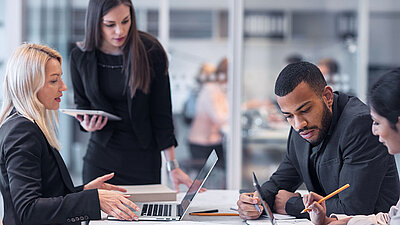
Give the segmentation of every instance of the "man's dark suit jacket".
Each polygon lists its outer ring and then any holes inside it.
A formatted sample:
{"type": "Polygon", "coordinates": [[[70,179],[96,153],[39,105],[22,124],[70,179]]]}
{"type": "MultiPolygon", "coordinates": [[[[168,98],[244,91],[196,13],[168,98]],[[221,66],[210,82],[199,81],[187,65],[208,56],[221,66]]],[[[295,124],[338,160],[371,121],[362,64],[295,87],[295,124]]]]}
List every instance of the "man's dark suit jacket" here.
{"type": "MultiPolygon", "coordinates": [[[[287,153],[279,167],[267,182],[262,185],[263,196],[270,206],[274,205],[275,196],[280,189],[294,192],[304,182],[308,190],[322,195],[326,195],[346,184],[350,184],[350,187],[337,195],[326,201],[327,215],[334,213],[344,213],[349,215],[360,214],[369,214],[388,211],[391,205],[395,205],[399,197],[399,180],[394,157],[388,154],[387,148],[379,142],[377,137],[372,135],[371,128],[372,122],[369,112],[369,108],[357,98],[334,92],[334,97],[332,122],[327,136],[321,146],[319,158],[316,165],[317,178],[324,193],[316,191],[311,179],[309,169],[310,144],[297,133],[292,128],[289,135],[287,153]]],[[[300,217],[300,212],[305,208],[300,197],[293,197],[287,202],[285,210],[288,214],[300,217]]]]}
{"type": "Polygon", "coordinates": [[[24,224],[28,225],[47,224],[79,224],[83,221],[94,219],[100,219],[100,205],[97,190],[87,190],[83,191],[83,186],[75,188],[60,153],[49,145],[44,135],[37,124],[18,114],[14,113],[0,128],[0,170],[1,168],[0,187],[4,202],[4,212],[3,225],[20,225],[24,224]]]}
{"type": "MultiPolygon", "coordinates": [[[[134,131],[143,149],[148,149],[154,139],[159,150],[163,150],[172,146],[176,146],[177,142],[174,135],[174,129],[172,117],[172,111],[170,87],[169,77],[165,71],[167,60],[159,45],[146,33],[140,31],[140,37],[144,44],[147,51],[151,73],[151,82],[150,93],[146,94],[140,90],[136,91],[135,96],[131,98],[129,89],[127,86],[127,99],[131,122],[134,131]]],[[[71,52],[70,62],[71,76],[74,89],[74,97],[75,103],[79,109],[93,109],[102,110],[117,115],[112,106],[112,102],[107,101],[103,94],[100,92],[98,79],[96,51],[83,51],[76,46],[71,52]]],[[[112,135],[113,131],[113,124],[110,120],[105,127],[100,131],[92,132],[91,137],[98,143],[107,143],[112,135]]]]}

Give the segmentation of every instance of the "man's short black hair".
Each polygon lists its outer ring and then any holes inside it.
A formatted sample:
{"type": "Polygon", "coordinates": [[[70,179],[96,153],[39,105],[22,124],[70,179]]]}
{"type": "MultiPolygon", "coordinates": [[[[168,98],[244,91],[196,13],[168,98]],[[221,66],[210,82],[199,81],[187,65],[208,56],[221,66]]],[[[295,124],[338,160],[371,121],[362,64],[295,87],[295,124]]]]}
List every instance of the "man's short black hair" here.
{"type": "Polygon", "coordinates": [[[275,94],[280,97],[285,96],[291,92],[302,82],[307,83],[317,94],[321,94],[327,84],[321,72],[318,67],[311,63],[307,62],[300,62],[296,63],[293,63],[286,66],[280,73],[275,83],[275,94]]]}

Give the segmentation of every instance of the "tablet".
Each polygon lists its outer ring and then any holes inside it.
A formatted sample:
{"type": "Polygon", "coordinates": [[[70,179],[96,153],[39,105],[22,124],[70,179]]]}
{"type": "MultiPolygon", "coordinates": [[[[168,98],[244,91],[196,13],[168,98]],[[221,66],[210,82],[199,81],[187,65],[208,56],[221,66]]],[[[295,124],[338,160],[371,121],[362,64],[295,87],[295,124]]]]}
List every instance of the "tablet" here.
{"type": "Polygon", "coordinates": [[[267,202],[264,201],[261,195],[261,188],[256,177],[256,176],[254,172],[252,173],[253,177],[253,185],[257,192],[261,201],[263,207],[272,225],[276,225],[277,224],[273,214],[267,202]]]}
{"type": "Polygon", "coordinates": [[[72,109],[59,109],[60,112],[67,114],[71,116],[83,115],[87,114],[88,115],[99,115],[103,116],[108,117],[109,120],[122,120],[121,118],[115,115],[99,110],[90,110],[72,109]]]}

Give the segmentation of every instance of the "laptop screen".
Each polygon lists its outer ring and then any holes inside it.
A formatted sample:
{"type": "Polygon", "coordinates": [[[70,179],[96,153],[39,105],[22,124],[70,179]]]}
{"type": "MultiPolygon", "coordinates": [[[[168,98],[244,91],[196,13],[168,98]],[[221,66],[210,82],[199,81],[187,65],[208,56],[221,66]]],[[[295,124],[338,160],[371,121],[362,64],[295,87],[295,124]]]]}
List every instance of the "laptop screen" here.
{"type": "Polygon", "coordinates": [[[181,206],[183,211],[182,216],[183,216],[188,208],[190,203],[193,199],[194,197],[200,189],[209,175],[216,163],[218,159],[217,155],[215,150],[213,150],[209,156],[203,167],[197,176],[188,190],[186,194],[181,203],[181,206]]]}

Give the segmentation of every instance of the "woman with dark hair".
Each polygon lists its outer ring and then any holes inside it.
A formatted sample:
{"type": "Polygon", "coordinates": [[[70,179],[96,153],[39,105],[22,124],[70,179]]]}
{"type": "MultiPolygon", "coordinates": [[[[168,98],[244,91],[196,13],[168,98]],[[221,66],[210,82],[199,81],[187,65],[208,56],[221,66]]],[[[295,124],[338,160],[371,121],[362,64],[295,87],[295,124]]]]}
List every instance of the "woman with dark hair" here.
{"type": "Polygon", "coordinates": [[[77,108],[102,110],[120,116],[122,121],[110,121],[106,118],[94,116],[90,118],[86,115],[77,117],[82,128],[87,131],[91,132],[87,152],[84,158],[83,179],[85,183],[95,177],[115,171],[115,177],[109,181],[115,184],[153,184],[160,183],[161,155],[159,151],[163,151],[167,162],[167,169],[177,191],[180,183],[190,186],[192,181],[180,168],[175,158],[175,148],[177,144],[174,134],[169,77],[168,72],[168,60],[165,52],[160,43],[150,34],[137,30],[134,9],[131,0],[90,0],[86,16],[85,37],[83,42],[78,43],[71,53],[71,73],[74,90],[74,98],[77,108]]]}
{"type": "Polygon", "coordinates": [[[59,152],[60,146],[56,134],[58,119],[57,111],[61,102],[62,92],[67,89],[62,79],[61,57],[58,52],[46,46],[37,44],[22,44],[8,60],[3,87],[3,101],[0,116],[0,188],[4,203],[4,225],[41,224],[81,224],[81,221],[100,219],[100,209],[106,213],[114,216],[122,220],[137,220],[137,216],[127,206],[138,211],[139,209],[134,203],[127,199],[129,196],[110,190],[127,191],[123,188],[105,183],[114,174],[108,174],[93,180],[84,186],[74,187],[66,166],[59,152]]]}
{"type": "MultiPolygon", "coordinates": [[[[372,129],[373,134],[379,136],[379,141],[386,146],[390,154],[400,154],[400,68],[383,75],[383,76],[379,78],[371,88],[369,92],[369,100],[371,112],[371,116],[373,120],[372,129]]],[[[332,215],[328,218],[326,215],[326,208],[324,203],[316,203],[323,197],[312,192],[310,194],[304,195],[303,200],[305,206],[311,209],[310,215],[311,221],[315,224],[319,224],[323,225],[328,224],[358,224],[362,225],[379,224],[388,224],[392,225],[396,224],[400,224],[400,213],[399,209],[400,205],[400,200],[395,207],[393,205],[388,213],[379,213],[375,215],[363,216],[354,216],[332,215]]],[[[366,197],[368,197],[368,193],[366,193],[366,197]]],[[[381,179],[377,177],[374,179],[381,179]]]]}

